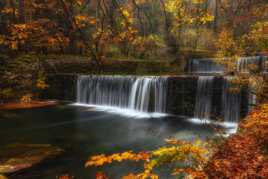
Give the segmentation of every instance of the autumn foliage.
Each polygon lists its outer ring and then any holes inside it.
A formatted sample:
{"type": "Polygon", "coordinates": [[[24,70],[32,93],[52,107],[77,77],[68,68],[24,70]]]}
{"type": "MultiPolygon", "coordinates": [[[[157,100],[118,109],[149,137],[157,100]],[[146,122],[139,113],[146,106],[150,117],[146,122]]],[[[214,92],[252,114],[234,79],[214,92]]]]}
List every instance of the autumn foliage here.
{"type": "Polygon", "coordinates": [[[44,54],[54,53],[61,54],[73,54],[86,55],[98,63],[107,57],[107,54],[112,53],[127,57],[132,56],[141,58],[156,57],[161,54],[154,55],[160,46],[162,51],[169,52],[173,55],[178,55],[182,48],[213,50],[218,49],[213,42],[221,36],[221,32],[228,28],[232,32],[234,36],[243,37],[241,41],[241,45],[251,52],[261,51],[267,44],[267,41],[260,35],[267,30],[267,4],[265,0],[240,1],[234,2],[230,0],[211,1],[205,0],[124,0],[120,1],[116,0],[89,1],[83,0],[21,0],[17,1],[3,0],[0,4],[0,21],[1,25],[0,34],[0,53],[5,53],[13,55],[24,52],[32,52],[44,54]],[[244,45],[254,42],[252,46],[244,45]],[[204,44],[209,43],[210,47],[204,44]]]}
{"type": "Polygon", "coordinates": [[[166,141],[169,145],[155,150],[146,152],[134,153],[131,151],[109,155],[108,156],[103,154],[95,156],[90,157],[86,164],[86,167],[98,167],[115,162],[121,162],[127,160],[137,162],[142,160],[144,164],[144,168],[143,172],[134,174],[135,173],[131,173],[123,177],[122,179],[158,179],[159,177],[155,172],[156,169],[162,166],[166,166],[172,164],[180,164],[183,166],[173,168],[173,172],[170,174],[176,176],[185,175],[188,177],[197,178],[206,178],[206,174],[202,170],[206,163],[209,155],[208,150],[205,143],[198,141],[192,143],[171,139],[166,141]]]}
{"type": "Polygon", "coordinates": [[[268,178],[268,157],[267,153],[268,145],[268,104],[264,104],[252,112],[240,125],[240,129],[239,133],[231,137],[226,141],[224,145],[219,147],[219,149],[212,158],[209,163],[206,169],[206,173],[208,174],[209,178],[268,178]]]}
{"type": "Polygon", "coordinates": [[[46,82],[46,76],[44,70],[43,64],[38,56],[32,54],[28,54],[11,60],[4,61],[5,66],[0,73],[0,100],[11,100],[18,99],[22,102],[26,103],[30,101],[39,97],[39,93],[43,90],[48,88],[50,86],[46,82]]]}
{"type": "Polygon", "coordinates": [[[63,174],[65,175],[62,175],[56,178],[59,179],[73,179],[75,178],[67,174],[63,174]]]}
{"type": "MultiPolygon", "coordinates": [[[[267,178],[268,176],[268,157],[267,153],[268,149],[268,104],[263,104],[263,105],[254,110],[248,117],[241,122],[239,132],[226,140],[223,144],[219,145],[215,153],[207,149],[212,147],[199,141],[195,143],[190,143],[182,141],[173,140],[167,140],[168,146],[157,149],[153,151],[137,153],[133,153],[132,151],[109,155],[108,156],[103,154],[91,157],[86,164],[87,167],[100,167],[106,164],[111,164],[114,162],[120,162],[128,160],[137,162],[138,161],[143,161],[144,165],[144,172],[136,174],[131,173],[123,177],[123,179],[156,179],[160,177],[153,172],[159,167],[177,163],[186,163],[191,165],[182,165],[185,167],[175,167],[170,175],[175,175],[182,176],[183,173],[186,178],[194,178],[198,179],[213,178],[217,179],[220,178],[267,178]],[[212,154],[211,158],[209,154],[212,154]]],[[[105,178],[109,178],[103,174],[105,178]]]]}

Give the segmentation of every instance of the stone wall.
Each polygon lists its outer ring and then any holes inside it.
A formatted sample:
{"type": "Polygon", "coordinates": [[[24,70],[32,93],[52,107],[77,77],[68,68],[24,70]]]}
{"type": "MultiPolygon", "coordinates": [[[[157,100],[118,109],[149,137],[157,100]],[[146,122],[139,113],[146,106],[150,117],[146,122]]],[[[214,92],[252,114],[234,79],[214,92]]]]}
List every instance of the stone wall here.
{"type": "Polygon", "coordinates": [[[110,75],[114,74],[123,75],[158,75],[173,74],[178,72],[177,66],[173,64],[169,61],[153,61],[131,60],[106,60],[101,66],[101,70],[99,70],[100,67],[95,63],[88,60],[76,59],[78,60],[67,60],[55,59],[49,60],[51,59],[46,59],[44,65],[46,73],[51,74],[78,74],[76,73],[83,74],[97,74],[110,75]]]}
{"type": "Polygon", "coordinates": [[[62,75],[58,74],[59,75],[54,74],[56,75],[48,75],[47,78],[47,83],[49,86],[49,88],[48,88],[42,92],[41,97],[47,99],[53,99],[65,101],[75,101],[76,97],[76,87],[77,75],[67,74],[62,75]]]}
{"type": "Polygon", "coordinates": [[[193,76],[174,76],[169,78],[168,83],[168,98],[167,102],[168,104],[167,108],[167,112],[173,114],[185,116],[192,116],[194,115],[195,101],[196,95],[195,97],[197,86],[197,77],[193,76]]]}

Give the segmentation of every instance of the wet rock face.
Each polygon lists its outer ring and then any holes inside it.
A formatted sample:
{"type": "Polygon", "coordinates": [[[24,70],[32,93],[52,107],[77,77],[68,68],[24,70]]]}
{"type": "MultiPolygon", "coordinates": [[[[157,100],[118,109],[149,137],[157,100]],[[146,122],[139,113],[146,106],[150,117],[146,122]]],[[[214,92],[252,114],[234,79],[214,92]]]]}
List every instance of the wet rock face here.
{"type": "Polygon", "coordinates": [[[192,116],[194,115],[194,111],[196,94],[197,80],[198,78],[194,76],[170,76],[168,80],[167,109],[168,113],[180,115],[185,116],[192,116]]]}
{"type": "Polygon", "coordinates": [[[48,75],[47,77],[47,81],[46,81],[49,86],[50,87],[46,89],[41,92],[40,97],[42,99],[52,99],[63,100],[74,101],[76,98],[77,77],[77,75],[67,74],[65,75],[48,75]]]}
{"type": "MultiPolygon", "coordinates": [[[[38,164],[47,159],[50,159],[59,155],[64,152],[63,151],[63,150],[57,147],[49,145],[26,144],[25,144],[15,144],[6,147],[0,151],[0,173],[5,174],[12,173],[25,169],[29,168],[37,164],[38,164]]],[[[2,179],[1,175],[0,175],[0,179],[2,179]]]]}

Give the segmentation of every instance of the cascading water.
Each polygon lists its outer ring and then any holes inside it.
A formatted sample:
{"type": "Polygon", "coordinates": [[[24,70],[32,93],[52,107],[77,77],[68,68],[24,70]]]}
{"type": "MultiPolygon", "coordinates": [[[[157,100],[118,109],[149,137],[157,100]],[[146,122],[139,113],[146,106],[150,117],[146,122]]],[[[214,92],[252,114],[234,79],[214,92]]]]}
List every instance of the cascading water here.
{"type": "Polygon", "coordinates": [[[189,120],[195,123],[199,123],[203,124],[206,123],[215,124],[226,128],[226,136],[236,132],[237,130],[237,123],[240,118],[240,112],[241,104],[240,106],[241,93],[239,92],[232,91],[233,84],[232,81],[232,77],[224,77],[221,91],[222,97],[218,100],[213,98],[217,97],[218,87],[215,90],[214,85],[219,84],[216,80],[214,84],[214,80],[219,79],[212,76],[199,76],[198,81],[196,99],[194,118],[189,120]],[[215,106],[212,106],[216,100],[222,103],[220,108],[222,112],[222,116],[225,122],[216,121],[211,119],[213,114],[215,115],[213,111],[215,106]]]}
{"type": "MultiPolygon", "coordinates": [[[[222,65],[218,63],[217,62],[218,59],[214,58],[201,58],[199,59],[191,59],[188,64],[187,71],[190,73],[224,73],[225,69],[224,65],[222,65]]],[[[241,73],[248,73],[250,69],[252,70],[256,70],[260,71],[265,72],[265,62],[267,61],[267,57],[263,56],[254,56],[250,57],[241,57],[237,59],[236,66],[236,70],[241,73]]],[[[221,60],[228,60],[228,58],[225,58],[221,60]]]]}
{"type": "Polygon", "coordinates": [[[130,77],[122,77],[118,76],[114,77],[110,76],[80,76],[78,77],[77,86],[77,103],[102,105],[111,106],[115,106],[123,108],[126,108],[128,105],[128,99],[130,95],[131,91],[131,86],[134,81],[135,80],[130,77]]]}
{"type": "MultiPolygon", "coordinates": [[[[232,81],[233,77],[224,77],[223,80],[222,89],[221,106],[222,116],[225,122],[237,122],[240,118],[241,98],[241,94],[239,90],[235,88],[235,84],[232,83],[232,81]]],[[[195,118],[202,119],[210,119],[212,114],[212,107],[213,95],[215,92],[213,88],[213,84],[215,77],[211,76],[199,76],[198,81],[196,98],[195,111],[194,116],[195,114],[195,118]]]]}
{"type": "Polygon", "coordinates": [[[213,85],[214,77],[212,76],[199,76],[198,81],[196,99],[195,109],[194,116],[195,114],[195,118],[202,119],[209,119],[211,115],[212,101],[213,85]]]}
{"type": "Polygon", "coordinates": [[[201,59],[191,59],[189,63],[188,64],[188,72],[193,73],[222,73],[224,72],[224,68],[222,64],[216,63],[216,59],[210,58],[203,58],[201,59]]]}
{"type": "Polygon", "coordinates": [[[260,87],[255,83],[252,83],[252,82],[248,84],[248,111],[250,111],[254,109],[254,107],[256,107],[258,103],[257,92],[258,89],[256,88],[260,87]]]}
{"type": "Polygon", "coordinates": [[[154,112],[166,112],[167,84],[167,78],[159,77],[147,78],[149,77],[144,77],[136,79],[132,87],[129,106],[131,109],[135,109],[135,110],[148,112],[150,108],[150,103],[153,102],[153,106],[152,107],[154,112]]]}
{"type": "Polygon", "coordinates": [[[236,89],[235,85],[232,80],[233,80],[233,77],[224,77],[223,83],[222,96],[222,115],[225,122],[238,122],[238,121],[240,118],[240,112],[241,104],[240,106],[241,100],[241,94],[239,90],[240,89],[236,89]]]}
{"type": "Polygon", "coordinates": [[[265,59],[266,61],[265,57],[259,56],[254,56],[252,57],[242,57],[237,60],[237,71],[243,73],[248,73],[250,69],[254,70],[258,70],[263,71],[265,70],[265,59]]]}
{"type": "Polygon", "coordinates": [[[255,106],[257,105],[257,98],[256,94],[253,93],[253,90],[249,89],[249,97],[248,102],[249,100],[248,105],[248,111],[251,111],[254,107],[255,106]]]}
{"type": "Polygon", "coordinates": [[[129,109],[142,112],[151,112],[164,113],[166,112],[167,90],[167,77],[143,77],[121,76],[79,76],[77,83],[77,102],[84,104],[105,106],[116,107],[124,109],[129,109]]]}
{"type": "MultiPolygon", "coordinates": [[[[200,76],[198,80],[198,84],[197,91],[195,108],[194,117],[195,117],[192,121],[197,123],[216,123],[214,121],[209,120],[211,115],[220,116],[224,120],[223,124],[229,127],[229,133],[233,133],[236,132],[239,119],[243,115],[252,109],[252,106],[257,103],[256,95],[252,92],[253,88],[249,86],[248,93],[248,97],[246,97],[243,91],[233,91],[234,84],[232,82],[232,77],[223,77],[223,81],[222,86],[218,86],[221,82],[215,80],[215,85],[218,89],[212,89],[213,77],[204,77],[200,76]],[[248,103],[248,107],[242,104],[248,103]],[[221,92],[218,90],[220,88],[221,92]]],[[[201,59],[193,59],[189,60],[187,72],[191,73],[200,74],[207,74],[212,75],[216,73],[219,74],[224,74],[225,70],[225,66],[215,62],[219,59],[211,58],[203,58],[201,59]]],[[[267,56],[253,56],[251,57],[241,57],[237,59],[236,64],[236,71],[239,73],[248,73],[252,71],[263,73],[267,73],[266,66],[267,56]]],[[[220,59],[223,60],[229,60],[231,59],[225,58],[220,59]]]]}

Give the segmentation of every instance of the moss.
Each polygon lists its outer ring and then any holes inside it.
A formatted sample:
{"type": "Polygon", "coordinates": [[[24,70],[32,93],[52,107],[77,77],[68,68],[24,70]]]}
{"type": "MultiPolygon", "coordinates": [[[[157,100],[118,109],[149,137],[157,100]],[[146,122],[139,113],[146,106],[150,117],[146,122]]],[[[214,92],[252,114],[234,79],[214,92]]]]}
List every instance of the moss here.
{"type": "Polygon", "coordinates": [[[85,57],[73,56],[56,56],[50,55],[52,56],[42,56],[45,66],[46,72],[50,74],[60,74],[64,73],[75,74],[102,74],[109,75],[113,74],[128,75],[158,75],[173,74],[177,74],[178,70],[175,65],[171,63],[171,60],[167,61],[161,60],[150,60],[130,59],[122,58],[106,60],[103,63],[100,70],[96,64],[85,57]]]}

